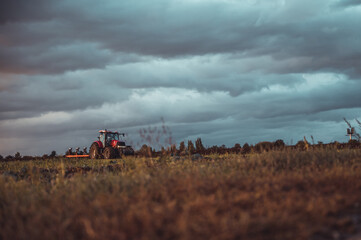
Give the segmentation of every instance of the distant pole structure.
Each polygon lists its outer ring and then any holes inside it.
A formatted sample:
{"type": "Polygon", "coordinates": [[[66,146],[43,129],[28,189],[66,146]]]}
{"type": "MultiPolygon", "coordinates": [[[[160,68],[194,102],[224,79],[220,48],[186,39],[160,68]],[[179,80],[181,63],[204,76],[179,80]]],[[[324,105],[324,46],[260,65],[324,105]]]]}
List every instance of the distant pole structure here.
{"type": "Polygon", "coordinates": [[[347,137],[348,135],[351,141],[352,139],[352,137],[355,133],[355,128],[351,126],[351,125],[346,119],[345,117],[344,120],[348,126],[350,128],[347,128],[347,137]]]}
{"type": "Polygon", "coordinates": [[[353,126],[352,128],[348,128],[347,131],[347,135],[349,136],[350,140],[352,140],[352,136],[353,136],[355,132],[355,128],[353,126]]]}

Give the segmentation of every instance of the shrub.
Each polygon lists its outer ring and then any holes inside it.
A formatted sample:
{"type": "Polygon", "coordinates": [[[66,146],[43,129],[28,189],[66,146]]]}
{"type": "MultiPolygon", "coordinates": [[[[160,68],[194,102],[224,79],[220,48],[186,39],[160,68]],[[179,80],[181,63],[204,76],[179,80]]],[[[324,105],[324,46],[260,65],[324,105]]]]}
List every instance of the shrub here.
{"type": "Polygon", "coordinates": [[[241,152],[241,145],[238,143],[236,143],[232,149],[233,154],[234,153],[238,153],[241,152]]]}
{"type": "Polygon", "coordinates": [[[143,156],[147,157],[145,156],[151,157],[152,155],[152,148],[148,146],[145,144],[143,144],[141,148],[138,152],[139,155],[143,156]]]}
{"type": "Polygon", "coordinates": [[[242,154],[247,154],[251,152],[251,149],[248,143],[245,143],[242,148],[241,151],[242,154]]]}
{"type": "Polygon", "coordinates": [[[14,154],[15,159],[19,159],[17,160],[21,159],[21,154],[18,152],[16,152],[15,156],[14,154]]]}
{"type": "Polygon", "coordinates": [[[283,150],[285,146],[285,144],[283,140],[281,139],[279,139],[275,141],[274,144],[274,148],[277,150],[283,150]]]}
{"type": "Polygon", "coordinates": [[[261,152],[265,151],[267,152],[271,150],[272,150],[273,146],[273,143],[269,142],[259,142],[261,143],[257,143],[255,146],[255,151],[260,153],[261,152]]]}
{"type": "Polygon", "coordinates": [[[353,149],[361,147],[360,146],[360,142],[359,142],[356,140],[353,139],[349,141],[348,144],[349,148],[353,149]]]}
{"type": "Polygon", "coordinates": [[[49,157],[53,158],[56,157],[56,151],[53,150],[49,156],[49,157]]]}

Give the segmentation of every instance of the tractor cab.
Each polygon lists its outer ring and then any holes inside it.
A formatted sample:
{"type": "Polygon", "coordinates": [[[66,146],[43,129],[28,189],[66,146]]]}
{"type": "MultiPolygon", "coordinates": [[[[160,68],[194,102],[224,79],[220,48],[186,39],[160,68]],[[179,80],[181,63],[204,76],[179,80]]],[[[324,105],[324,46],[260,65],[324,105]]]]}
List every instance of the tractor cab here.
{"type": "Polygon", "coordinates": [[[119,144],[122,145],[123,141],[121,141],[120,136],[120,135],[124,136],[124,133],[113,132],[105,130],[101,130],[99,131],[100,135],[98,138],[100,142],[101,142],[104,147],[110,146],[114,147],[119,144]]]}

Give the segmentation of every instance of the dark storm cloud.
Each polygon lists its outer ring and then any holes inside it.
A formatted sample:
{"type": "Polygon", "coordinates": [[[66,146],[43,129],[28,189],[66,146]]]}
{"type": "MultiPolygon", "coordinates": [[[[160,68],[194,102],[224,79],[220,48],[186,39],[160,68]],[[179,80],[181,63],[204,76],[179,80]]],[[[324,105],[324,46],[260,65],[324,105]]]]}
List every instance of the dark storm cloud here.
{"type": "Polygon", "coordinates": [[[44,52],[40,49],[41,45],[37,48],[33,47],[32,48],[16,49],[8,48],[0,51],[0,54],[2,61],[0,60],[1,69],[5,72],[21,72],[30,74],[53,73],[59,72],[93,68],[98,68],[103,67],[110,62],[112,55],[108,50],[102,50],[93,45],[81,44],[76,44],[65,46],[60,46],[49,49],[44,52]],[[20,57],[16,56],[14,55],[22,56],[20,57]]]}
{"type": "Polygon", "coordinates": [[[17,85],[10,90],[4,91],[0,94],[0,105],[1,113],[0,120],[9,119],[14,119],[22,117],[33,117],[45,112],[54,111],[69,111],[82,110],[88,108],[98,107],[107,102],[112,102],[123,101],[127,99],[130,93],[122,89],[118,89],[116,85],[109,84],[105,85],[100,81],[95,81],[91,79],[86,79],[79,81],[64,79],[53,79],[49,76],[44,77],[30,77],[26,79],[22,79],[17,85]]]}
{"type": "Polygon", "coordinates": [[[359,90],[361,86],[361,32],[357,27],[361,19],[359,1],[301,1],[295,0],[263,1],[259,0],[237,1],[228,0],[194,1],[145,0],[137,1],[49,1],[44,0],[26,1],[17,0],[0,2],[0,132],[0,151],[7,154],[17,151],[39,153],[45,148],[61,152],[69,146],[88,145],[100,128],[118,129],[123,128],[138,141],[137,131],[141,127],[159,124],[162,116],[172,129],[173,137],[177,141],[202,137],[207,145],[255,142],[283,138],[289,143],[300,139],[305,135],[318,135],[318,140],[329,141],[342,138],[344,134],[343,116],[352,119],[360,116],[359,90]],[[31,139],[36,135],[40,141],[34,143],[31,139]],[[55,141],[53,136],[59,136],[55,141]]]}
{"type": "Polygon", "coordinates": [[[0,4],[0,24],[5,24],[10,22],[25,21],[40,21],[50,19],[53,13],[49,10],[52,8],[52,1],[48,0],[33,0],[29,1],[25,0],[3,0],[0,4]]]}
{"type": "Polygon", "coordinates": [[[341,0],[343,1],[339,1],[337,5],[342,7],[346,7],[355,6],[361,5],[361,0],[341,0]]]}
{"type": "Polygon", "coordinates": [[[296,1],[288,1],[284,4],[261,1],[252,4],[231,2],[228,4],[217,1],[174,2],[170,1],[102,2],[92,1],[92,8],[83,6],[89,2],[78,1],[46,2],[40,2],[36,5],[49,10],[54,18],[42,20],[32,19],[32,15],[41,16],[41,14],[30,14],[35,10],[29,11],[29,16],[21,23],[10,23],[0,29],[2,41],[11,45],[4,51],[0,52],[1,59],[10,59],[0,64],[3,70],[13,71],[56,72],[97,67],[101,68],[115,60],[115,54],[130,53],[140,55],[156,56],[164,58],[183,57],[197,55],[227,53],[242,53],[237,57],[254,56],[270,56],[278,61],[299,58],[306,59],[305,63],[292,68],[272,69],[273,71],[290,72],[316,71],[328,68],[340,71],[360,73],[360,68],[350,69],[350,62],[360,62],[360,31],[354,31],[354,27],[361,19],[360,14],[352,13],[352,17],[341,11],[334,13],[327,10],[327,0],[309,4],[317,10],[311,10],[299,5],[296,1]],[[268,12],[269,6],[278,9],[273,13],[268,12]],[[292,14],[299,15],[299,20],[290,18],[292,14]],[[95,55],[92,62],[87,55],[95,55]],[[48,64],[51,58],[58,60],[48,64]],[[68,63],[62,59],[74,59],[68,63]],[[16,32],[13,28],[20,28],[16,32]]]}

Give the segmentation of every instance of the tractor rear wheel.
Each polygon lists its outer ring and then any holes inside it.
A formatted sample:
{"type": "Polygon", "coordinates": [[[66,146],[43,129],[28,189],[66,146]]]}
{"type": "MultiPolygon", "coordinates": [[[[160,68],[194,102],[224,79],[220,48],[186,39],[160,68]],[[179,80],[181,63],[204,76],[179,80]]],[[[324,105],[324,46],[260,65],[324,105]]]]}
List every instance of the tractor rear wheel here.
{"type": "Polygon", "coordinates": [[[116,154],[115,149],[111,147],[109,147],[109,146],[105,148],[103,154],[104,158],[107,159],[111,159],[115,158],[116,154]]]}
{"type": "Polygon", "coordinates": [[[100,149],[98,145],[98,143],[94,142],[91,146],[89,151],[89,155],[91,159],[96,159],[100,158],[100,149]]]}

